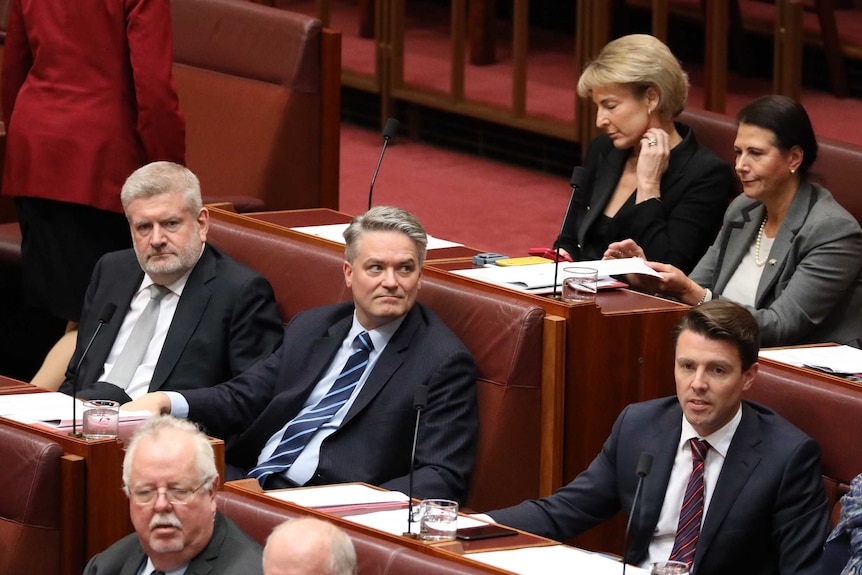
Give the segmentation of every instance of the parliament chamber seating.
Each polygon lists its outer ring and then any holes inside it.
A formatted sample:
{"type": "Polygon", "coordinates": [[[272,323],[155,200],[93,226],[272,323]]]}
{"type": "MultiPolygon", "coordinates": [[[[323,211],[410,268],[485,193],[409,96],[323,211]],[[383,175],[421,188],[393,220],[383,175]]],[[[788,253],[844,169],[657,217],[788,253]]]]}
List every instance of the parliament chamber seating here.
{"type": "Polygon", "coordinates": [[[83,460],[77,457],[64,455],[64,449],[55,441],[7,426],[0,426],[0,460],[5,470],[0,481],[0,574],[52,575],[73,573],[76,565],[80,569],[83,558],[83,511],[80,504],[84,499],[83,460]]]}
{"type": "MultiPolygon", "coordinates": [[[[858,184],[862,171],[862,146],[856,145],[827,138],[818,138],[818,155],[809,172],[811,180],[822,185],[830,191],[836,200],[858,220],[862,223],[862,195],[858,191],[858,184]]],[[[733,167],[735,161],[734,144],[737,128],[735,120],[727,116],[703,110],[690,110],[685,110],[678,119],[692,128],[698,141],[712,150],[722,159],[733,167]]],[[[742,190],[737,179],[737,192],[742,190]]]]}
{"type": "Polygon", "coordinates": [[[862,472],[862,446],[858,439],[862,434],[862,387],[852,382],[812,374],[800,369],[794,369],[767,361],[761,361],[759,372],[753,385],[745,394],[746,398],[762,404],[774,410],[817,441],[821,450],[822,472],[828,499],[835,519],[840,497],[848,491],[850,482],[854,477],[862,472]]]}
{"type": "MultiPolygon", "coordinates": [[[[480,574],[488,572],[465,564],[431,558],[416,550],[405,546],[400,546],[357,530],[346,528],[345,530],[351,539],[357,554],[358,572],[364,575],[413,575],[417,573],[432,575],[480,574]]],[[[284,521],[301,516],[291,510],[228,491],[222,491],[217,494],[217,504],[219,511],[232,520],[242,529],[262,545],[275,527],[284,521]]]]}
{"type": "MultiPolygon", "coordinates": [[[[477,458],[467,506],[480,511],[516,503],[539,494],[540,441],[542,421],[540,416],[543,369],[544,310],[533,303],[499,293],[490,293],[471,286],[457,286],[425,270],[418,299],[434,310],[465,344],[476,360],[479,376],[477,383],[480,424],[477,458]]],[[[235,214],[211,210],[209,241],[268,278],[274,288],[283,322],[303,309],[350,300],[350,291],[345,287],[342,271],[343,247],[333,243],[330,247],[319,240],[260,222],[252,222],[235,214]]]]}
{"type": "Polygon", "coordinates": [[[241,211],[321,207],[338,208],[340,113],[341,33],[323,28],[318,19],[241,0],[171,0],[174,47],[174,74],[181,108],[186,118],[186,163],[200,179],[205,202],[230,201],[241,211]]]}

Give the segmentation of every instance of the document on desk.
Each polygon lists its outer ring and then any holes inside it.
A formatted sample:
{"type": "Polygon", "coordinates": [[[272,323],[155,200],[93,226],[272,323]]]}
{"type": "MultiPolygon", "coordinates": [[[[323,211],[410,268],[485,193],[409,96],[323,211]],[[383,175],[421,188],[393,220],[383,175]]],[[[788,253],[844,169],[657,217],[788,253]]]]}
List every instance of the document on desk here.
{"type": "Polygon", "coordinates": [[[406,507],[408,499],[406,495],[400,492],[376,489],[367,485],[355,483],[289,489],[281,491],[266,491],[267,496],[299,505],[324,511],[331,510],[343,510],[351,508],[406,507]]]}
{"type": "Polygon", "coordinates": [[[819,346],[761,350],[759,355],[761,357],[793,365],[815,369],[837,375],[862,374],[862,350],[849,346],[841,345],[839,346],[819,346]]]}
{"type": "MultiPolygon", "coordinates": [[[[499,266],[492,264],[484,267],[451,271],[453,273],[489,283],[533,293],[548,293],[554,289],[555,263],[519,266],[499,266]]],[[[639,258],[570,262],[557,263],[557,286],[561,286],[567,275],[565,267],[587,267],[596,269],[598,273],[598,289],[622,285],[611,277],[631,273],[659,277],[659,274],[650,268],[639,258]]]]}
{"type": "MultiPolygon", "coordinates": [[[[470,559],[492,566],[523,575],[568,575],[574,573],[583,573],[591,575],[619,575],[622,566],[619,562],[603,556],[563,545],[540,546],[499,551],[476,552],[468,555],[470,559]]],[[[629,565],[625,571],[631,575],[648,574],[649,570],[629,565]]]]}
{"type": "MultiPolygon", "coordinates": [[[[330,225],[307,226],[290,228],[294,231],[318,237],[342,244],[346,244],[342,234],[349,224],[328,224],[330,225]]],[[[439,249],[451,247],[460,247],[462,244],[436,238],[428,235],[428,241],[427,250],[439,249]]]]}
{"type": "MultiPolygon", "coordinates": [[[[368,527],[394,535],[401,535],[405,530],[407,524],[408,512],[407,506],[400,509],[380,511],[367,513],[346,515],[342,516],[343,519],[368,527]]],[[[457,519],[456,528],[460,529],[479,526],[488,524],[479,520],[463,515],[459,515],[457,519]]],[[[418,521],[411,522],[411,533],[419,533],[418,521]]]]}
{"type": "MultiPolygon", "coordinates": [[[[0,416],[27,424],[44,424],[51,428],[60,430],[71,429],[73,425],[72,418],[72,401],[78,401],[76,408],[76,426],[81,427],[83,416],[83,400],[73,400],[71,396],[57,392],[48,393],[39,393],[4,395],[0,404],[0,416]]],[[[124,411],[120,410],[120,425],[137,423],[152,416],[149,411],[124,411]]]]}

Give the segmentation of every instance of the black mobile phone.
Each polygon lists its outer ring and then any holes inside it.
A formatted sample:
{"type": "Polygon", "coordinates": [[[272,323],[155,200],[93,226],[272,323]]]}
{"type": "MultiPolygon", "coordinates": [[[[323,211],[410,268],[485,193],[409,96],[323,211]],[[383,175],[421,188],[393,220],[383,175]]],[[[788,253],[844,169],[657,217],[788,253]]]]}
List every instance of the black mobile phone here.
{"type": "Polygon", "coordinates": [[[469,541],[516,535],[517,531],[510,529],[494,524],[473,527],[460,529],[456,530],[456,538],[469,541]]]}

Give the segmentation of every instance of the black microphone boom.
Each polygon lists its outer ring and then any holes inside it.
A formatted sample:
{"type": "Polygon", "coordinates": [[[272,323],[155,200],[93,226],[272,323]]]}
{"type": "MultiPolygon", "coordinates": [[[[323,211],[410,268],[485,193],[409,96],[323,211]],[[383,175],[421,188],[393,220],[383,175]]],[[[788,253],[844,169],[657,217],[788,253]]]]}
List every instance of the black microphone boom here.
{"type": "Polygon", "coordinates": [[[84,359],[85,358],[103,325],[109,323],[117,308],[115,304],[108,302],[103,307],[99,316],[99,322],[94,332],[75,367],[72,380],[72,393],[73,405],[72,416],[73,428],[70,435],[76,437],[82,437],[77,431],[76,420],[76,409],[79,371],[84,359]]]}
{"type": "Polygon", "coordinates": [[[371,209],[372,205],[372,198],[375,182],[387,147],[389,143],[396,135],[399,125],[399,121],[394,118],[388,118],[383,131],[383,144],[379,158],[374,172],[372,178],[369,191],[368,209],[371,209]]]}
{"type": "Polygon", "coordinates": [[[421,411],[426,407],[428,396],[428,387],[425,385],[418,385],[414,393],[414,399],[413,406],[416,411],[416,417],[411,456],[409,473],[408,490],[408,528],[404,535],[406,537],[414,537],[411,531],[413,516],[413,507],[412,503],[413,495],[413,478],[415,467],[415,457],[418,435],[421,411]]]}
{"type": "Polygon", "coordinates": [[[568,217],[575,194],[580,188],[584,179],[585,169],[581,166],[574,167],[570,181],[570,185],[572,190],[567,207],[566,213],[563,219],[560,232],[555,243],[555,263],[553,295],[555,299],[559,297],[557,284],[558,274],[558,266],[560,254],[560,243],[562,235],[565,229],[568,217]]]}
{"type": "Polygon", "coordinates": [[[628,549],[628,538],[629,532],[637,504],[638,503],[642,485],[644,478],[649,475],[653,462],[653,454],[642,451],[639,458],[636,473],[638,476],[638,481],[627,523],[624,538],[623,552],[622,561],[623,565],[622,570],[622,575],[625,575],[627,558],[626,557],[628,549]]]}

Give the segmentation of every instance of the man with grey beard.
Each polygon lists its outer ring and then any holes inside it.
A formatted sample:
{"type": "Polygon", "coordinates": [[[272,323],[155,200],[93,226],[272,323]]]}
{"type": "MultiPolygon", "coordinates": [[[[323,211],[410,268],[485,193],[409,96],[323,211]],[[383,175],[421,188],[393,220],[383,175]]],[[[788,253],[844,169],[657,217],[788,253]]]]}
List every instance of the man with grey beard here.
{"type": "Polygon", "coordinates": [[[187,168],[168,162],[154,162],[135,171],[124,183],[121,197],[135,248],[106,254],[97,264],[85,298],[75,352],[69,361],[61,391],[70,394],[76,377],[82,398],[115,399],[124,403],[153,391],[191,389],[215,385],[246,370],[279,347],[282,337],[282,326],[270,284],[266,279],[206,242],[210,214],[202,204],[199,179],[187,168]],[[102,321],[101,329],[84,358],[84,351],[102,321]],[[109,321],[104,317],[111,306],[118,312],[109,321]]]}
{"type": "Polygon", "coordinates": [[[170,573],[222,575],[235,574],[262,575],[262,548],[231,521],[217,512],[215,496],[220,485],[213,450],[208,439],[193,423],[168,416],[151,418],[138,428],[129,443],[123,464],[124,490],[129,498],[130,514],[135,531],[90,560],[83,575],[152,575],[170,573]]]}

